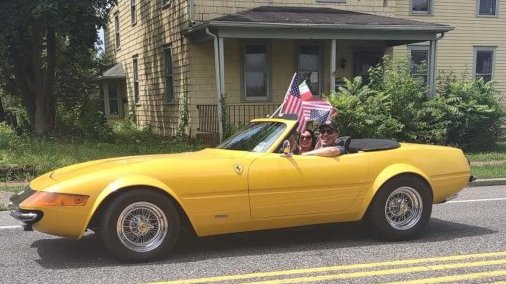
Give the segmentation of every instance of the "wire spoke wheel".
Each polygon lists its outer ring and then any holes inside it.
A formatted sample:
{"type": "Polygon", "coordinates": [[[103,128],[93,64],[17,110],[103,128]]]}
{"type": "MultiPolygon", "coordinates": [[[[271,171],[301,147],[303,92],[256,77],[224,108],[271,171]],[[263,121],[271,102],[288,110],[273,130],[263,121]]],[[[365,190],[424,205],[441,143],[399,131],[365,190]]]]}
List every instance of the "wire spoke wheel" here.
{"type": "Polygon", "coordinates": [[[154,204],[147,202],[137,202],[129,205],[121,212],[117,220],[116,229],[118,237],[122,244],[127,248],[136,252],[148,252],[153,250],[160,246],[166,237],[169,228],[167,218],[163,210],[154,204]]]}
{"type": "Polygon", "coordinates": [[[422,215],[423,209],[423,201],[419,192],[414,188],[405,186],[395,189],[388,197],[386,201],[384,211],[386,219],[390,226],[398,230],[408,230],[415,226],[419,221],[422,215]]]}

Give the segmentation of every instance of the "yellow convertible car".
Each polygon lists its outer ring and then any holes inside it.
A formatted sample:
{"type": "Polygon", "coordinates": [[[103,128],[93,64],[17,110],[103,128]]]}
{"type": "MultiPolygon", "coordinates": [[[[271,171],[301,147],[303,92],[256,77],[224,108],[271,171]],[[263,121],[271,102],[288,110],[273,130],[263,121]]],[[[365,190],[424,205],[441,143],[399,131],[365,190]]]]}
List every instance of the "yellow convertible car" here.
{"type": "Polygon", "coordinates": [[[27,188],[11,198],[11,215],[24,222],[25,230],[35,230],[54,235],[78,239],[89,229],[96,233],[116,258],[129,261],[143,261],[158,258],[169,252],[176,242],[182,227],[186,226],[200,236],[336,222],[353,221],[365,219],[370,223],[373,233],[390,240],[402,240],[416,237],[429,221],[433,203],[445,202],[466,186],[470,179],[470,166],[462,151],[451,147],[402,143],[381,139],[350,139],[346,140],[347,154],[332,158],[328,157],[293,155],[287,153],[287,139],[297,124],[295,120],[281,119],[256,119],[242,131],[225,141],[216,148],[187,153],[138,156],[98,160],[61,168],[32,180],[27,188]]]}

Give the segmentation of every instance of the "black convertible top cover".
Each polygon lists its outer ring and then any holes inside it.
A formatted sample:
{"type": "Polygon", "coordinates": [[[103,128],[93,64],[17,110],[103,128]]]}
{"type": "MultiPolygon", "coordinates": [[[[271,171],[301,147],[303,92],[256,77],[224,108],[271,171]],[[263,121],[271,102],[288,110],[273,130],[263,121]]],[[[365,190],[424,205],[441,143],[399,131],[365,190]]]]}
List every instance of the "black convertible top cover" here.
{"type": "Polygon", "coordinates": [[[396,141],[388,139],[351,139],[351,142],[349,146],[349,151],[351,152],[366,151],[364,152],[375,151],[386,150],[399,148],[401,144],[396,141]]]}

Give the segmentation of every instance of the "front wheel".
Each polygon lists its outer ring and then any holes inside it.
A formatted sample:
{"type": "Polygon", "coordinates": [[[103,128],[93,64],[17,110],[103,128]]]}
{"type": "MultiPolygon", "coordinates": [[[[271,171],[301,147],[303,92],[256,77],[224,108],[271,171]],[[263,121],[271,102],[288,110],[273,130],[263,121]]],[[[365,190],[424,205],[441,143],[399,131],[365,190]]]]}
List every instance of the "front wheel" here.
{"type": "Polygon", "coordinates": [[[162,256],[170,250],[174,244],[180,232],[180,221],[178,212],[171,200],[162,194],[153,191],[137,189],[123,193],[112,201],[106,210],[103,216],[101,228],[101,234],[102,240],[117,259],[127,261],[145,261],[157,259],[162,256]]]}
{"type": "Polygon", "coordinates": [[[384,184],[374,198],[368,210],[366,218],[377,236],[389,240],[406,240],[411,239],[419,235],[430,219],[432,208],[432,193],[424,181],[417,177],[411,176],[401,176],[393,179],[384,184]]]}

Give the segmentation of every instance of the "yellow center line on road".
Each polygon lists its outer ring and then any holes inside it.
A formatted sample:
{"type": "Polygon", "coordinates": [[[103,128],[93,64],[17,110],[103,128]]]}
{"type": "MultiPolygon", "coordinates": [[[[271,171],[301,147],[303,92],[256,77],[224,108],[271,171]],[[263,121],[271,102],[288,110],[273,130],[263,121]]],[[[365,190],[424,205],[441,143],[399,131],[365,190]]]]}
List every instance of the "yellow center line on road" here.
{"type": "Polygon", "coordinates": [[[396,274],[416,273],[463,268],[486,266],[499,265],[506,264],[506,259],[501,259],[497,260],[485,261],[459,263],[435,265],[418,266],[412,267],[392,269],[378,270],[358,272],[354,272],[328,275],[303,277],[283,279],[277,279],[265,281],[258,281],[246,283],[246,284],[250,284],[254,283],[259,284],[269,284],[274,283],[279,284],[324,281],[343,279],[357,278],[377,276],[382,276],[396,274]]]}
{"type": "Polygon", "coordinates": [[[233,275],[225,275],[221,276],[187,279],[182,279],[164,282],[157,282],[160,283],[165,283],[169,284],[174,283],[186,284],[219,282],[250,279],[292,275],[328,272],[358,269],[376,268],[386,266],[409,265],[415,264],[437,262],[468,260],[478,258],[490,258],[506,256],[506,251],[501,252],[482,253],[463,255],[458,255],[439,257],[391,261],[371,263],[367,263],[346,265],[309,268],[263,272],[233,275]]]}
{"type": "MultiPolygon", "coordinates": [[[[420,279],[400,281],[398,282],[390,282],[386,284],[430,284],[439,283],[452,282],[466,280],[482,279],[487,278],[502,276],[506,276],[506,270],[498,270],[494,271],[484,272],[465,274],[453,275],[438,277],[420,279]]],[[[502,281],[500,282],[495,282],[495,284],[506,283],[506,281],[502,281]]]]}

